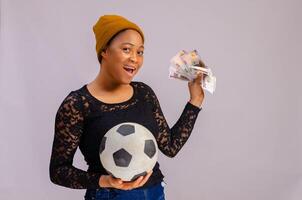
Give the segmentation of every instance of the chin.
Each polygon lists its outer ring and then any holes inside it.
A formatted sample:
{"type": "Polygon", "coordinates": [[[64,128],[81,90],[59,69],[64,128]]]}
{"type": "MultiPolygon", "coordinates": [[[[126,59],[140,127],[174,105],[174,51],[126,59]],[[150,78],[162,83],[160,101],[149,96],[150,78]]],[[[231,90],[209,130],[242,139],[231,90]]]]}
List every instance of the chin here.
{"type": "Polygon", "coordinates": [[[126,85],[130,84],[133,79],[127,79],[129,80],[126,79],[122,79],[124,80],[119,80],[119,83],[125,85],[126,85]]]}

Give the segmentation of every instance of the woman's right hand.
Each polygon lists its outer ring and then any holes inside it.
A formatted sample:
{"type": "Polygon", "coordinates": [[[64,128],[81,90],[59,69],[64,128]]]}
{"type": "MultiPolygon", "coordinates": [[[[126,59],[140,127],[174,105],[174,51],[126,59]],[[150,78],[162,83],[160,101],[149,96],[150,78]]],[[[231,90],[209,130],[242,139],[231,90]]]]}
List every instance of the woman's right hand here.
{"type": "Polygon", "coordinates": [[[130,182],[124,182],[119,178],[115,178],[110,175],[102,175],[99,180],[99,183],[100,187],[111,188],[113,188],[125,190],[129,190],[143,186],[147,181],[151,175],[153,171],[149,171],[146,176],[141,176],[134,181],[130,182]]]}

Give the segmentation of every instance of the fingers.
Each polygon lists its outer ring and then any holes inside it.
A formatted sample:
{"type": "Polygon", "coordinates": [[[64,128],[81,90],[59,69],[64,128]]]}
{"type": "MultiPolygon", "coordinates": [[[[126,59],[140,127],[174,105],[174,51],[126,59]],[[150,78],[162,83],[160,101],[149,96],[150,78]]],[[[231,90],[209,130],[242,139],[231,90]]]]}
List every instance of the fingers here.
{"type": "Polygon", "coordinates": [[[205,65],[203,61],[201,60],[199,60],[199,66],[204,67],[205,67],[205,65]]]}
{"type": "Polygon", "coordinates": [[[136,179],[133,183],[132,185],[131,183],[132,188],[135,188],[139,187],[141,181],[143,180],[143,176],[140,176],[140,177],[136,179]]]}
{"type": "Polygon", "coordinates": [[[196,77],[193,81],[192,83],[195,83],[200,84],[203,77],[203,74],[200,72],[199,71],[196,77]]]}
{"type": "Polygon", "coordinates": [[[190,87],[196,84],[200,85],[204,75],[200,72],[198,72],[196,78],[191,81],[188,82],[188,86],[190,87]]]}
{"type": "Polygon", "coordinates": [[[142,176],[138,178],[134,181],[130,182],[123,182],[123,183],[120,187],[120,188],[118,189],[129,190],[133,189],[139,186],[139,184],[143,178],[142,176]]]}
{"type": "Polygon", "coordinates": [[[139,185],[139,187],[143,186],[148,180],[153,172],[151,169],[150,173],[149,171],[145,177],[144,175],[144,177],[141,181],[139,185]]]}
{"type": "Polygon", "coordinates": [[[144,180],[147,175],[144,177],[145,176],[141,176],[134,181],[133,182],[125,183],[123,185],[123,189],[129,190],[132,189],[137,188],[143,185],[141,184],[143,180],[144,180]]]}
{"type": "Polygon", "coordinates": [[[148,180],[150,177],[153,171],[151,169],[151,171],[146,174],[148,175],[142,176],[141,176],[134,181],[130,182],[124,182],[120,179],[115,178],[111,176],[109,177],[109,181],[112,186],[112,187],[125,190],[129,190],[143,186],[148,180]]]}
{"type": "Polygon", "coordinates": [[[123,182],[120,178],[114,178],[114,177],[110,175],[109,177],[109,181],[110,185],[111,185],[116,188],[117,188],[124,183],[123,182]]]}

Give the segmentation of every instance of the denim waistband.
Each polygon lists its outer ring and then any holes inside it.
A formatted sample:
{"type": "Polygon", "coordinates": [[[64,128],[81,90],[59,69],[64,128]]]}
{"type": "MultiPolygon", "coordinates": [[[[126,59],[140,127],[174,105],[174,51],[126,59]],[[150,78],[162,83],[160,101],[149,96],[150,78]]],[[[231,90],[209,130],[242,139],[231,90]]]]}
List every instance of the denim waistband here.
{"type": "Polygon", "coordinates": [[[133,200],[164,200],[165,198],[164,191],[164,187],[165,183],[164,182],[160,182],[156,184],[151,186],[145,187],[136,188],[131,190],[124,190],[112,188],[87,189],[86,192],[85,196],[85,200],[106,200],[104,199],[111,200],[121,200],[119,199],[126,200],[130,199],[133,200]]]}

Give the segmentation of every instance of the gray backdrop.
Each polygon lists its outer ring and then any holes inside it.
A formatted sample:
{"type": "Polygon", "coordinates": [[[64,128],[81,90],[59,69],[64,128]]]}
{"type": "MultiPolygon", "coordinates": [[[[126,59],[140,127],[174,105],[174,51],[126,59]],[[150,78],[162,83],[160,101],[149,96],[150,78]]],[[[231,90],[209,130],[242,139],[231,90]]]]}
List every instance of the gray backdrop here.
{"type": "MultiPolygon", "coordinates": [[[[95,78],[99,68],[94,48],[95,43],[92,27],[100,15],[113,13],[125,16],[141,26],[146,36],[145,60],[141,70],[134,80],[143,81],[152,87],[160,100],[161,106],[170,127],[176,122],[189,98],[187,83],[181,81],[168,79],[169,59],[182,49],[188,50],[197,49],[205,63],[210,66],[217,77],[217,89],[214,95],[206,94],[203,106],[190,139],[178,155],[173,160],[161,154],[159,161],[167,183],[166,190],[167,199],[185,200],[189,199],[212,200],[300,200],[302,196],[302,159],[301,117],[302,109],[301,86],[302,18],[302,2],[298,0],[262,0],[246,1],[238,0],[220,1],[216,0],[156,1],[134,1],[34,0],[1,0],[0,114],[0,128],[1,132],[0,149],[0,199],[83,199],[84,190],[69,189],[52,184],[49,179],[48,168],[53,137],[54,119],[58,106],[70,91],[78,88],[95,78]]],[[[74,165],[82,169],[88,169],[81,154],[77,152],[74,165]]]]}

